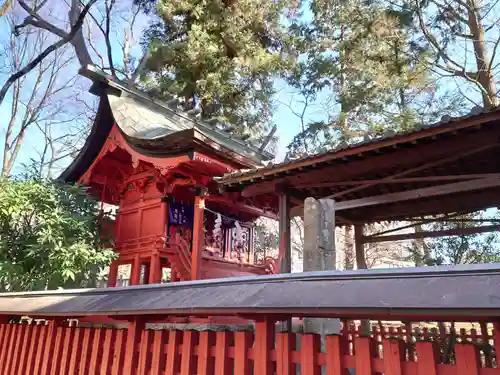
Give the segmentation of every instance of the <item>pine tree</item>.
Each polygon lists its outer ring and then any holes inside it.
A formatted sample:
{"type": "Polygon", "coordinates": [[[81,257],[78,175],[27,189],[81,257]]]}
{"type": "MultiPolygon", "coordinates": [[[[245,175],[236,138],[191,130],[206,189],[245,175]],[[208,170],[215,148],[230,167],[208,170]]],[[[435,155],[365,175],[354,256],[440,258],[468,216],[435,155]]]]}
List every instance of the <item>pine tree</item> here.
{"type": "Polygon", "coordinates": [[[160,0],[154,10],[149,0],[138,0],[144,7],[157,13],[160,20],[149,28],[145,40],[151,55],[147,65],[149,72],[145,77],[145,83],[157,96],[166,97],[171,94],[179,96],[186,108],[199,108],[203,119],[212,121],[214,125],[232,134],[248,137],[258,144],[267,133],[272,109],[273,79],[291,66],[294,57],[289,52],[286,28],[280,20],[296,3],[288,0],[271,1],[261,0],[160,0]]]}
{"type": "Polygon", "coordinates": [[[495,77],[498,73],[498,65],[495,60],[497,48],[500,43],[500,30],[498,13],[499,9],[498,2],[494,1],[464,0],[403,0],[399,7],[412,16],[420,35],[420,44],[432,51],[427,60],[428,69],[432,70],[439,76],[451,81],[457,80],[460,93],[472,102],[480,103],[488,109],[499,105],[497,82],[495,77]],[[459,88],[465,86],[476,90],[478,98],[468,92],[459,88]]]}
{"type": "Polygon", "coordinates": [[[301,154],[312,150],[316,152],[361,140],[365,136],[380,133],[389,128],[409,128],[419,120],[412,105],[416,97],[427,93],[423,90],[431,83],[427,73],[417,61],[427,51],[412,44],[411,37],[411,29],[404,14],[393,10],[379,2],[315,0],[311,2],[312,22],[308,24],[297,24],[294,28],[300,51],[303,55],[301,62],[289,78],[289,82],[301,91],[302,95],[315,96],[329,92],[329,96],[336,105],[329,105],[329,113],[325,113],[325,120],[312,123],[300,134],[294,140],[290,146],[291,155],[301,154]],[[306,151],[305,144],[312,145],[306,151]]]}

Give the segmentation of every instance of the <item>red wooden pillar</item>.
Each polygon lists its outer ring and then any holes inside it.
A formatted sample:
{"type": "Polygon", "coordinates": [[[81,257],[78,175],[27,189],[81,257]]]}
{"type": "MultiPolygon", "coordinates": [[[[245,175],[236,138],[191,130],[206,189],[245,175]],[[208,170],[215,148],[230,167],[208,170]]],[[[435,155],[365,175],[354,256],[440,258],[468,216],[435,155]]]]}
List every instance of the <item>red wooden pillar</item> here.
{"type": "Polygon", "coordinates": [[[152,284],[161,283],[161,263],[159,255],[157,252],[154,252],[151,257],[149,275],[149,284],[152,284]]]}
{"type": "Polygon", "coordinates": [[[142,332],[145,327],[144,321],[138,318],[130,322],[128,326],[127,337],[124,359],[123,374],[128,375],[133,375],[137,374],[137,368],[139,357],[139,346],[141,338],[142,332]]]}
{"type": "Polygon", "coordinates": [[[254,356],[254,373],[260,375],[274,375],[274,369],[273,362],[271,358],[271,351],[274,346],[275,321],[271,320],[266,320],[264,321],[257,321],[255,324],[254,356]]]}
{"type": "Polygon", "coordinates": [[[140,254],[135,254],[134,260],[132,264],[131,274],[130,285],[139,285],[140,283],[141,269],[141,265],[140,254]]]}
{"type": "Polygon", "coordinates": [[[290,210],[290,200],[287,194],[283,192],[280,192],[279,199],[279,230],[280,234],[279,255],[279,273],[291,273],[291,253],[290,210]]]}
{"type": "Polygon", "coordinates": [[[192,254],[191,275],[191,280],[196,280],[200,278],[201,274],[201,261],[203,248],[204,238],[204,216],[205,198],[202,196],[196,196],[195,199],[194,209],[193,230],[192,254]]]}
{"type": "Polygon", "coordinates": [[[118,272],[119,262],[116,260],[111,263],[108,277],[108,281],[107,286],[110,287],[116,287],[116,284],[118,272]]]}

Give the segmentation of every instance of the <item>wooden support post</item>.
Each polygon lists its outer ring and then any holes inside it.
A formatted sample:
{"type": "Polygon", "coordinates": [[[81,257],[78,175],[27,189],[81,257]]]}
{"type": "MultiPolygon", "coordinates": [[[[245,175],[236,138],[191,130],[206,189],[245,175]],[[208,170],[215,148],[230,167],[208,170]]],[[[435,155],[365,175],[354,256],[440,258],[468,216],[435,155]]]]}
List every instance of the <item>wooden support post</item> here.
{"type": "MultiPolygon", "coordinates": [[[[313,198],[306,198],[304,208],[304,238],[303,261],[303,272],[311,271],[332,270],[336,269],[335,228],[335,202],[330,199],[323,199],[317,200],[313,198]]],[[[340,323],[339,319],[307,318],[304,321],[304,331],[307,333],[316,333],[324,335],[340,334],[340,323]]]]}
{"type": "Polygon", "coordinates": [[[192,255],[191,270],[191,280],[198,280],[201,276],[201,262],[204,240],[204,214],[205,200],[204,196],[196,196],[195,199],[194,209],[193,230],[192,255]]]}
{"type": "MultiPolygon", "coordinates": [[[[367,269],[366,259],[365,255],[364,246],[364,239],[363,234],[364,226],[361,224],[354,224],[354,240],[355,244],[356,264],[356,269],[367,269]]],[[[362,319],[360,326],[360,336],[365,337],[369,337],[371,332],[371,325],[370,320],[362,319]]]]}
{"type": "Polygon", "coordinates": [[[163,229],[163,234],[164,236],[168,236],[168,203],[167,201],[168,197],[166,196],[164,197],[163,197],[161,205],[161,217],[163,229]]]}
{"type": "Polygon", "coordinates": [[[134,260],[132,264],[131,275],[130,281],[130,285],[139,285],[140,283],[141,269],[141,263],[140,254],[136,253],[134,257],[134,260]]]}
{"type": "Polygon", "coordinates": [[[290,221],[290,203],[289,196],[285,193],[281,193],[279,196],[279,229],[280,237],[279,260],[279,273],[291,273],[291,244],[290,221]]]}
{"type": "Polygon", "coordinates": [[[111,262],[108,277],[108,281],[107,286],[110,287],[116,287],[117,278],[118,272],[119,262],[116,260],[115,260],[111,262]]]}
{"type": "Polygon", "coordinates": [[[364,226],[361,224],[355,224],[354,227],[355,246],[356,258],[356,263],[357,269],[367,269],[367,267],[364,249],[364,241],[363,232],[364,226]]]}
{"type": "MultiPolygon", "coordinates": [[[[291,273],[292,269],[291,259],[292,261],[291,250],[290,209],[290,199],[287,193],[281,189],[278,199],[279,207],[279,230],[280,236],[278,262],[279,273],[291,273]]],[[[279,323],[278,330],[281,332],[291,332],[292,328],[292,324],[291,319],[288,319],[279,323]]]]}
{"type": "Polygon", "coordinates": [[[157,252],[156,252],[152,254],[150,264],[149,284],[152,284],[161,283],[161,263],[159,255],[157,252]]]}

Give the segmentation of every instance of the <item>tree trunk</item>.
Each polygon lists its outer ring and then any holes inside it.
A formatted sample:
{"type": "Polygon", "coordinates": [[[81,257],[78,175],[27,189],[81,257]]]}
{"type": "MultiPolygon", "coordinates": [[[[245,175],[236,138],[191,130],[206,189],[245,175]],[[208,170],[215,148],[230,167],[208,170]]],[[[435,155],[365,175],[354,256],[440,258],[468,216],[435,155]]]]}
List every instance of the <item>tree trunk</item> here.
{"type": "Polygon", "coordinates": [[[490,60],[487,51],[484,28],[479,18],[479,10],[476,3],[477,0],[470,0],[467,7],[469,28],[473,37],[473,44],[477,70],[477,80],[481,86],[482,91],[483,105],[485,108],[490,109],[499,105],[499,100],[497,96],[497,88],[490,67],[490,60]]]}
{"type": "MultiPolygon", "coordinates": [[[[70,42],[73,46],[75,50],[75,53],[79,62],[82,67],[89,65],[93,65],[93,62],[88,50],[83,34],[83,27],[79,27],[74,36],[70,42]]],[[[79,17],[81,12],[81,8],[79,0],[71,0],[71,7],[69,13],[70,26],[73,27],[77,21],[79,17]]]]}

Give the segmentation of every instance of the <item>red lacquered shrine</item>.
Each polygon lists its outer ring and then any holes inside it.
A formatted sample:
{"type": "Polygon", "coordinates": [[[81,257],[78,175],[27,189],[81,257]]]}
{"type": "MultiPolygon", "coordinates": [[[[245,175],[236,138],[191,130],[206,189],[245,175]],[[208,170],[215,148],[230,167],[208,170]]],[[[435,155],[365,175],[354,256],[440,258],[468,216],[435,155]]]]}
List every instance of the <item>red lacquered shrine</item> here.
{"type": "Polygon", "coordinates": [[[122,264],[131,264],[130,285],[162,282],[163,268],[170,269],[170,281],[178,281],[273,273],[276,266],[273,259],[255,251],[253,244],[253,223],[259,216],[273,216],[260,207],[240,201],[237,195],[219,193],[212,178],[243,168],[253,168],[271,158],[270,154],[250,146],[240,139],[235,139],[205,123],[200,122],[194,114],[180,109],[175,100],[165,103],[159,103],[140,91],[131,88],[92,68],[87,68],[81,73],[94,81],[91,91],[100,97],[98,112],[91,132],[80,154],[62,175],[65,180],[89,185],[90,192],[104,203],[117,207],[117,214],[113,224],[114,248],[120,257],[110,267],[108,286],[116,286],[118,267],[122,264]]]}

